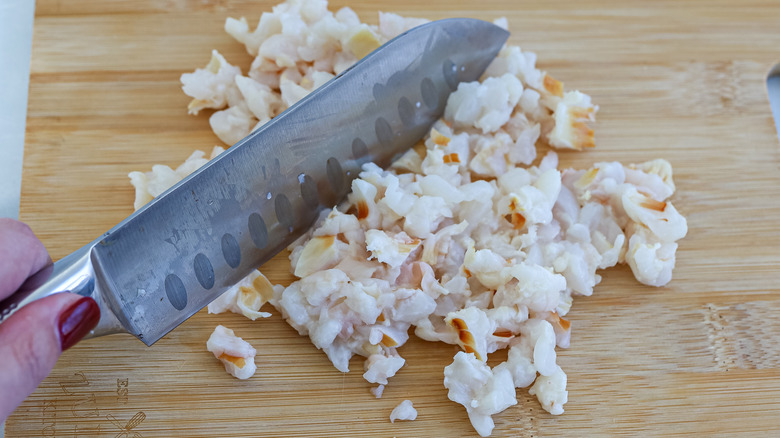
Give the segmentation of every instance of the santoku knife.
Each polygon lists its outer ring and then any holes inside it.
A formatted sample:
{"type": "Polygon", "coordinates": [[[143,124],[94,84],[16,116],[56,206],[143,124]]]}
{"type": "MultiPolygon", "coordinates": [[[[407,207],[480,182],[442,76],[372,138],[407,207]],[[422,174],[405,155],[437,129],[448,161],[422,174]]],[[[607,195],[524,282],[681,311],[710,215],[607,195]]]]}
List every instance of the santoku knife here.
{"type": "Polygon", "coordinates": [[[89,244],[33,276],[20,290],[0,303],[0,322],[29,302],[63,290],[94,297],[101,309],[101,319],[91,336],[128,331],[149,346],[301,236],[312,225],[322,209],[333,207],[345,196],[363,164],[372,161],[384,167],[421,139],[443,112],[448,97],[460,82],[477,80],[509,37],[506,31],[487,22],[471,19],[448,19],[421,25],[388,42],[208,163],[89,244]]]}

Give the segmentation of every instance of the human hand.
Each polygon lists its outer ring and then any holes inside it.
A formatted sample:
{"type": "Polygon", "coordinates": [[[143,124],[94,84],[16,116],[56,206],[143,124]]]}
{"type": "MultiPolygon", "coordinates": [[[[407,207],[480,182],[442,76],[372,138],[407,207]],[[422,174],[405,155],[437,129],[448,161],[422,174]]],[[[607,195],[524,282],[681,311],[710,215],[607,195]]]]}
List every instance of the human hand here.
{"type": "MultiPolygon", "coordinates": [[[[93,299],[70,293],[58,293],[33,302],[21,308],[0,325],[0,422],[4,421],[23,400],[34,390],[53,368],[60,354],[83,338],[98,322],[100,315],[99,308],[93,299]]],[[[14,293],[28,277],[36,273],[51,261],[45,248],[26,224],[10,219],[0,217],[0,301],[14,293]]]]}

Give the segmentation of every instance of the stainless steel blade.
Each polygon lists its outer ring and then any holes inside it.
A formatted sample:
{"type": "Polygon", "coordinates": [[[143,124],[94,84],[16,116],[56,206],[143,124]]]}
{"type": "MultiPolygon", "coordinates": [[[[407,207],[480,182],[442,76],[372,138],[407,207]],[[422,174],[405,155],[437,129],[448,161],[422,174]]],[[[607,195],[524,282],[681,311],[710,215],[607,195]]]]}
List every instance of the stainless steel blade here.
{"type": "Polygon", "coordinates": [[[776,64],[769,73],[767,79],[767,86],[770,105],[779,139],[780,139],[780,64],[776,64]]]}
{"type": "MultiPolygon", "coordinates": [[[[420,26],[392,40],[320,88],[130,216],[99,239],[55,265],[49,281],[49,291],[66,289],[95,296],[105,310],[98,332],[122,327],[149,346],[302,235],[312,224],[322,209],[335,206],[348,193],[351,181],[358,175],[362,164],[372,161],[384,166],[417,142],[441,115],[449,95],[461,81],[477,80],[508,38],[508,32],[489,23],[472,19],[447,19],[420,26]]],[[[25,303],[29,296],[0,303],[0,320],[25,303]]]]}

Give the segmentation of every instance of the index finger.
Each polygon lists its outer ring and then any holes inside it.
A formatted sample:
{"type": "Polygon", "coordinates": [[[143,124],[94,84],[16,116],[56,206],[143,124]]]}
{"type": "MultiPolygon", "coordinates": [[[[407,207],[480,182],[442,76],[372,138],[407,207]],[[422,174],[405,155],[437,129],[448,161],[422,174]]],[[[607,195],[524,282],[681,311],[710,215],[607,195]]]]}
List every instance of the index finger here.
{"type": "Polygon", "coordinates": [[[0,218],[0,300],[9,296],[19,288],[28,277],[45,267],[51,260],[46,249],[43,244],[35,235],[28,225],[10,218],[0,218]]]}

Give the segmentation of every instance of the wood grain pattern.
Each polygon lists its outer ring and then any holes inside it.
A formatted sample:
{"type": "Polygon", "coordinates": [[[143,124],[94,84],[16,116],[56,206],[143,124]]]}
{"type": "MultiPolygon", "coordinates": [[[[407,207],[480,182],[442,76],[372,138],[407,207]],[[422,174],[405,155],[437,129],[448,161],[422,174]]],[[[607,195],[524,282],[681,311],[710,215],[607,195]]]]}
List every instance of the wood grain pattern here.
{"type": "MultiPolygon", "coordinates": [[[[559,352],[560,363],[569,376],[569,402],[562,417],[549,416],[521,389],[518,405],[496,416],[495,436],[773,436],[780,433],[780,294],[780,151],[766,97],[764,75],[780,58],[780,5],[772,1],[511,1],[361,1],[349,3],[365,21],[376,22],[376,9],[433,19],[454,16],[509,19],[513,43],[538,53],[540,65],[571,88],[589,93],[599,105],[596,151],[562,154],[563,165],[586,166],[603,159],[636,162],[663,156],[673,163],[678,190],[673,202],[689,220],[690,234],[681,242],[675,278],[667,288],[657,289],[637,285],[626,267],[607,271],[593,298],[578,298],[570,315],[573,322],[572,348],[559,352]]],[[[337,372],[320,352],[278,317],[253,323],[237,315],[209,315],[201,312],[149,349],[131,337],[117,336],[88,341],[65,353],[54,372],[8,421],[7,437],[60,436],[154,437],[275,436],[475,436],[462,407],[447,400],[441,369],[450,362],[456,347],[413,340],[401,349],[408,362],[378,401],[370,394],[357,359],[348,375],[337,372]],[[259,350],[257,375],[242,383],[227,375],[204,347],[209,333],[218,322],[231,327],[259,350]],[[390,409],[408,397],[419,411],[418,421],[389,423],[390,409]]],[[[133,193],[125,174],[159,163],[178,164],[196,148],[209,150],[218,141],[208,128],[207,116],[186,116],[187,97],[179,91],[178,75],[205,64],[213,47],[246,70],[251,58],[221,30],[225,17],[245,15],[253,21],[274,4],[266,0],[37,0],[21,212],[57,260],[131,214],[133,193]]],[[[290,282],[287,260],[281,255],[262,269],[275,282],[290,282]]],[[[348,4],[342,0],[330,3],[333,9],[348,4]]]]}

